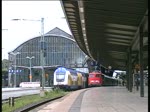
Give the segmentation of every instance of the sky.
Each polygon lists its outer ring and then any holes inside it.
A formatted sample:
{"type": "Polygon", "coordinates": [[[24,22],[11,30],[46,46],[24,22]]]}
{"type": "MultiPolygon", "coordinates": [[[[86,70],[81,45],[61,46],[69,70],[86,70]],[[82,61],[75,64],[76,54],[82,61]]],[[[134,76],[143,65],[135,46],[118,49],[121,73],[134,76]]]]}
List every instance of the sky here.
{"type": "Polygon", "coordinates": [[[2,59],[8,59],[8,52],[10,52],[26,41],[37,36],[40,36],[41,34],[41,22],[37,20],[41,20],[41,18],[44,18],[44,33],[46,33],[56,27],[57,27],[70,34],[71,34],[71,32],[66,21],[65,17],[60,1],[55,1],[57,0],[53,1],[2,1],[2,59]],[[14,21],[11,19],[25,19],[27,20],[14,21]]]}

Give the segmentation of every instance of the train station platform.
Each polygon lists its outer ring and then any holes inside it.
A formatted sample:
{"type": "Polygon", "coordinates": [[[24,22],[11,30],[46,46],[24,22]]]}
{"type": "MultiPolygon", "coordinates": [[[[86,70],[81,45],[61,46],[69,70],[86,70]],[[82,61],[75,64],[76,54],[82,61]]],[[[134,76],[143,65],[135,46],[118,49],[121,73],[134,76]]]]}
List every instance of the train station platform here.
{"type": "Polygon", "coordinates": [[[144,97],[140,97],[140,91],[136,91],[130,92],[125,88],[127,87],[119,86],[115,86],[113,87],[95,87],[91,88],[83,89],[73,92],[70,93],[66,96],[60,99],[53,102],[51,102],[36,109],[35,112],[148,112],[148,88],[146,85],[144,89],[145,90],[145,94],[144,97]]]}

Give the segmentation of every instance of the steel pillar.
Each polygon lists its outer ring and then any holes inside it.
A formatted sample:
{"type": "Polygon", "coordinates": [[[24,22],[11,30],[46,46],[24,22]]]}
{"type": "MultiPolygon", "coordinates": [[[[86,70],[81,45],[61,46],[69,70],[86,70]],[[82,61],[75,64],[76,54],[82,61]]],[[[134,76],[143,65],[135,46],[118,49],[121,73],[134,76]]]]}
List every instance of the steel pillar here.
{"type": "Polygon", "coordinates": [[[131,47],[129,47],[128,56],[128,70],[129,78],[128,76],[129,80],[129,91],[132,92],[132,79],[133,81],[132,74],[132,61],[131,57],[132,59],[132,54],[131,47]]]}
{"type": "MultiPolygon", "coordinates": [[[[127,83],[126,81],[126,87],[129,91],[129,70],[128,65],[129,67],[129,61],[127,59],[127,63],[126,70],[127,68],[126,72],[127,71],[126,75],[127,73],[126,78],[127,83]]],[[[128,57],[128,56],[127,55],[127,57],[128,57]]]]}
{"type": "Polygon", "coordinates": [[[139,31],[140,34],[139,39],[140,37],[139,42],[139,55],[140,69],[140,96],[143,97],[144,97],[144,87],[143,74],[144,76],[143,71],[143,28],[144,27],[140,26],[140,33],[139,31]]]}

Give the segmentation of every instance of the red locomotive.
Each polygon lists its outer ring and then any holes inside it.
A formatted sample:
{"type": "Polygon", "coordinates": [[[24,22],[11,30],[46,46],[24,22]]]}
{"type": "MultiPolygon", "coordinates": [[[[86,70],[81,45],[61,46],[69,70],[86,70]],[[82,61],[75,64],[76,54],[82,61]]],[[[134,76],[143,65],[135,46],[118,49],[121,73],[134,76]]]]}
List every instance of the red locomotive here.
{"type": "Polygon", "coordinates": [[[88,84],[89,88],[91,86],[101,86],[102,84],[103,79],[102,78],[102,73],[99,71],[94,71],[90,73],[89,74],[88,80],[88,84]]]}

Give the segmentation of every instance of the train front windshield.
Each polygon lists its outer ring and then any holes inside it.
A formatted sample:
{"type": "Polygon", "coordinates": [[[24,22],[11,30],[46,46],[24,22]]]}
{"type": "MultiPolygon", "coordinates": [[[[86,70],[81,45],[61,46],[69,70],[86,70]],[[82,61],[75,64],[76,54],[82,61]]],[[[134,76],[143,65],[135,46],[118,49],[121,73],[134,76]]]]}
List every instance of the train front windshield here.
{"type": "Polygon", "coordinates": [[[95,74],[89,74],[89,78],[94,78],[95,76],[95,74]]]}
{"type": "Polygon", "coordinates": [[[56,72],[56,78],[57,82],[63,82],[65,78],[65,72],[56,72]]]}

